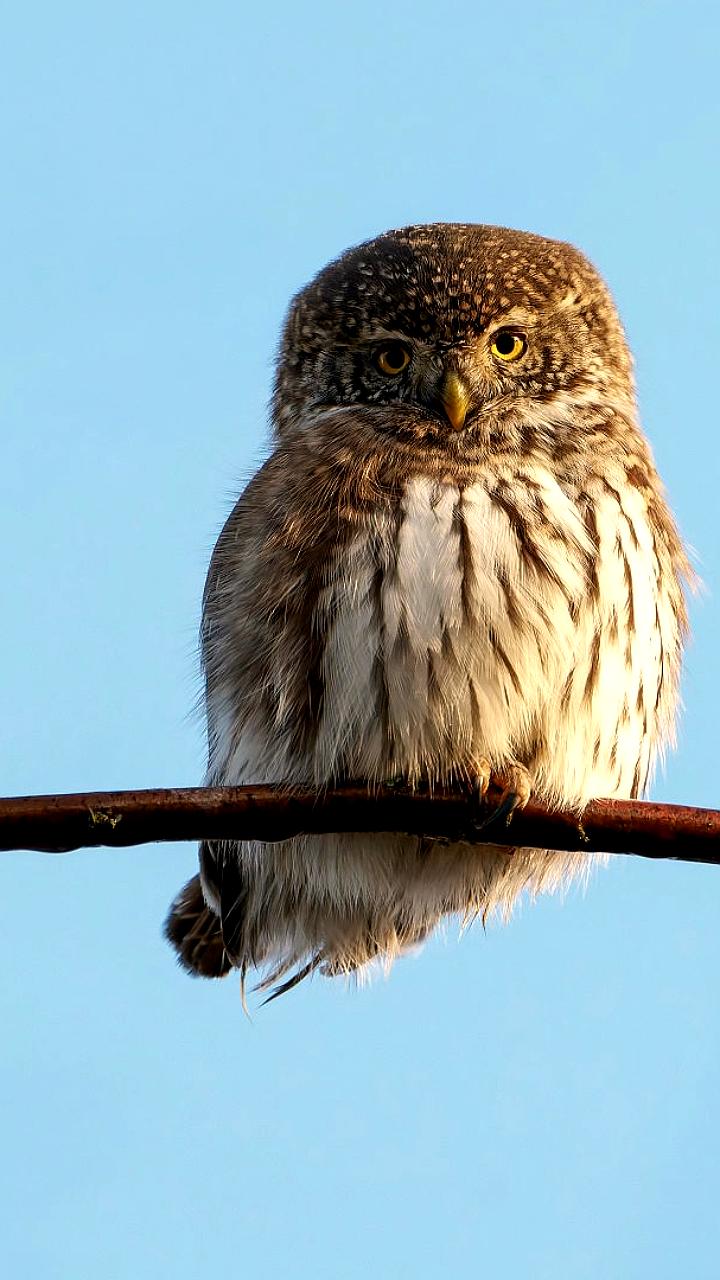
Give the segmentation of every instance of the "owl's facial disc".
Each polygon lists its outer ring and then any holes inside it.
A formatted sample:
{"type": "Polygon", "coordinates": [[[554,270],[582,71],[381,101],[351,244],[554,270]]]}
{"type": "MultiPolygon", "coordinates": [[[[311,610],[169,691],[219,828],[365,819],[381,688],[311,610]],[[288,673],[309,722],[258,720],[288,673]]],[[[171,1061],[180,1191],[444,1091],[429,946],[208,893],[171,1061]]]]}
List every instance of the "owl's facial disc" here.
{"type": "Polygon", "coordinates": [[[363,422],[376,424],[379,433],[448,448],[451,454],[493,447],[523,426],[524,437],[559,430],[590,403],[634,406],[631,361],[611,300],[593,267],[572,246],[500,227],[438,224],[393,230],[350,250],[321,271],[297,297],[288,315],[273,401],[277,433],[309,429],[319,413],[361,406],[363,422]]]}

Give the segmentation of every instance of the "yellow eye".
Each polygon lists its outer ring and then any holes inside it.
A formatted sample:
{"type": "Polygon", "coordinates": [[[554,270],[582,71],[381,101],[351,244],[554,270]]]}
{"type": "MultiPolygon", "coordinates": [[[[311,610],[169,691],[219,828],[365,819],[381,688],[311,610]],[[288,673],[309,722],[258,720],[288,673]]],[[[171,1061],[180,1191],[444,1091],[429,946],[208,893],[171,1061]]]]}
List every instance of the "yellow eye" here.
{"type": "Polygon", "coordinates": [[[527,343],[524,337],[519,333],[509,330],[502,330],[495,334],[491,346],[491,353],[496,357],[505,362],[511,362],[520,358],[526,351],[527,343]]]}
{"type": "Polygon", "coordinates": [[[405,345],[397,341],[387,343],[376,351],[374,357],[377,368],[384,374],[388,376],[396,376],[405,370],[411,361],[411,354],[405,345]]]}

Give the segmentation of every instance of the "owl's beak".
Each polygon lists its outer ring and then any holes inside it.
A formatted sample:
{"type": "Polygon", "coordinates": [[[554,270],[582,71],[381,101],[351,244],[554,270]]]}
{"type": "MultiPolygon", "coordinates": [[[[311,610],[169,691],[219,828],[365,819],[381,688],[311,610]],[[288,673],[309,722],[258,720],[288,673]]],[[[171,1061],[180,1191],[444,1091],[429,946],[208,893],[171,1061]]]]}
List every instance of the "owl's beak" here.
{"type": "Polygon", "coordinates": [[[449,370],[444,375],[440,389],[440,397],[447,418],[454,430],[460,431],[464,426],[470,404],[470,396],[466,385],[462,379],[456,372],[449,370]]]}

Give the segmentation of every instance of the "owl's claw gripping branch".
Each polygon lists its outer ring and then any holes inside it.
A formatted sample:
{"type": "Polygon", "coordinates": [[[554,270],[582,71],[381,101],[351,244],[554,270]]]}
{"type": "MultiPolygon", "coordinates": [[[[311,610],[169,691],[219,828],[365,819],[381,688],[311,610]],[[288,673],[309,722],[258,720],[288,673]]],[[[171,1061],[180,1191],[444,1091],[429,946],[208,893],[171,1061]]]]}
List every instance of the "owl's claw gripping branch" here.
{"type": "Polygon", "coordinates": [[[486,795],[491,782],[501,789],[500,800],[489,816],[485,816],[482,821],[474,825],[475,831],[481,831],[505,819],[505,825],[509,826],[516,811],[525,808],[532,794],[530,774],[525,765],[515,762],[499,772],[493,772],[487,760],[480,761],[476,794],[482,800],[486,795]]]}
{"type": "Polygon", "coordinates": [[[478,828],[480,832],[489,827],[505,818],[505,826],[509,827],[516,810],[525,808],[532,792],[530,785],[530,776],[524,764],[512,764],[501,773],[492,774],[491,781],[502,788],[500,803],[478,828]]]}

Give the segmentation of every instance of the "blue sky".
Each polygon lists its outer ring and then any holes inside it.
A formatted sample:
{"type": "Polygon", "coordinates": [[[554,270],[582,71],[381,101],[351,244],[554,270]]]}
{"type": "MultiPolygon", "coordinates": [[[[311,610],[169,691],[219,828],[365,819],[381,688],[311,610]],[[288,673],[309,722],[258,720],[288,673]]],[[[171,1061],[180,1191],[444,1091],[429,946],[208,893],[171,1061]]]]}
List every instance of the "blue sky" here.
{"type": "MultiPolygon", "coordinates": [[[[718,337],[717,14],[710,5],[525,3],[272,4],[29,4],[0,18],[2,306],[0,310],[1,492],[0,764],[6,794],[196,783],[204,770],[195,642],[206,559],[233,498],[266,449],[266,409],[274,348],[288,297],[340,249],[393,225],[429,220],[500,222],[575,241],[598,263],[616,295],[635,351],[642,413],[684,534],[695,549],[707,592],[695,604],[679,748],[654,789],[658,799],[717,805],[718,468],[716,378],[718,337]]],[[[361,992],[318,980],[246,1021],[235,982],[195,984],[177,970],[159,932],[169,900],[196,864],[191,844],[65,855],[3,854],[0,932],[4,1189],[0,1201],[5,1274],[56,1280],[186,1280],[210,1273],[323,1280],[471,1274],[582,1280],[717,1277],[720,1014],[720,869],[616,859],[581,893],[526,905],[508,928],[441,937],[361,992]]]]}

